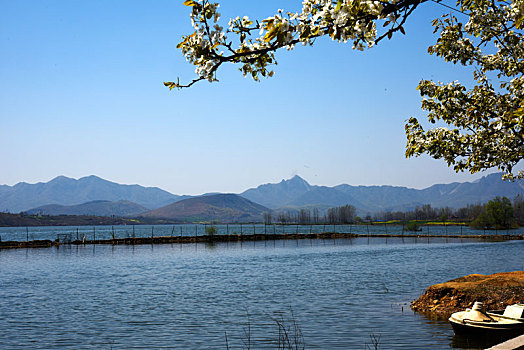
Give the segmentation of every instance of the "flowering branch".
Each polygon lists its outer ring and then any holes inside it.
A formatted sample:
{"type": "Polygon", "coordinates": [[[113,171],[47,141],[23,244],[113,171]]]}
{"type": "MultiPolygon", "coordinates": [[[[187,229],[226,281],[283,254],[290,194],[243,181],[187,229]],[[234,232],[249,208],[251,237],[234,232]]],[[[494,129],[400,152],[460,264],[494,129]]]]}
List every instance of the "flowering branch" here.
{"type": "MultiPolygon", "coordinates": [[[[439,39],[427,51],[455,64],[474,67],[475,86],[469,90],[458,82],[446,84],[422,80],[417,88],[423,98],[422,107],[430,123],[441,122],[447,126],[425,130],[416,118],[410,118],[405,127],[407,137],[406,156],[410,157],[425,154],[444,160],[458,172],[466,170],[473,173],[495,167],[505,172],[504,178],[524,178],[524,171],[513,174],[513,169],[524,157],[524,0],[457,0],[455,11],[467,17],[467,22],[463,23],[450,13],[432,22],[439,39]]],[[[247,16],[230,20],[226,30],[219,23],[218,4],[203,0],[186,0],[183,4],[191,8],[191,19],[195,32],[183,37],[177,48],[181,49],[187,60],[194,65],[197,77],[187,84],[177,82],[164,82],[171,89],[189,87],[202,80],[214,82],[219,68],[225,63],[238,64],[243,75],[259,81],[261,77],[271,77],[274,73],[271,66],[276,64],[275,51],[285,48],[291,51],[297,44],[313,45],[316,38],[327,36],[339,42],[353,42],[353,49],[362,50],[372,47],[387,37],[389,40],[398,31],[405,35],[404,24],[417,7],[428,0],[304,0],[302,10],[297,13],[278,11],[278,13],[259,22],[250,20],[247,16]],[[381,32],[377,30],[377,22],[383,22],[381,32]]],[[[437,3],[441,0],[430,0],[437,3]]]]}
{"type": "Polygon", "coordinates": [[[229,26],[227,30],[217,24],[221,14],[217,12],[219,4],[211,3],[207,0],[187,0],[183,4],[192,8],[191,18],[195,33],[183,37],[177,48],[181,49],[187,60],[196,66],[195,71],[198,77],[188,84],[178,82],[164,82],[170,89],[189,87],[201,80],[216,81],[216,72],[223,63],[237,63],[243,65],[240,69],[245,76],[250,75],[255,81],[259,81],[260,76],[269,77],[275,73],[268,67],[276,63],[274,52],[283,48],[292,50],[296,44],[311,45],[317,37],[328,36],[340,42],[353,41],[353,48],[360,50],[373,46],[385,37],[391,38],[394,32],[400,31],[405,34],[403,24],[416,7],[427,0],[340,0],[336,1],[326,0],[304,0],[301,13],[285,13],[281,10],[275,15],[255,24],[247,16],[242,18],[238,17],[229,21],[229,26]],[[384,27],[391,27],[377,39],[376,20],[384,20],[384,27]],[[229,38],[233,33],[239,46],[235,48],[229,38]],[[258,30],[258,36],[253,35],[258,30]],[[230,52],[225,56],[224,51],[230,52]]]}
{"type": "Polygon", "coordinates": [[[406,125],[407,144],[406,149],[406,157],[416,156],[426,153],[435,158],[444,160],[458,172],[467,170],[473,173],[495,167],[504,172],[506,179],[524,178],[524,172],[513,173],[513,169],[524,157],[524,1],[519,0],[508,3],[504,1],[486,0],[469,1],[463,0],[458,3],[462,12],[467,14],[469,20],[464,24],[451,15],[446,15],[434,21],[434,26],[440,34],[437,44],[429,48],[429,53],[439,56],[450,62],[476,66],[474,78],[478,84],[468,91],[464,86],[457,82],[445,84],[424,80],[417,86],[423,98],[422,108],[428,112],[428,120],[432,123],[441,120],[449,126],[425,131],[416,118],[410,118],[406,125]],[[498,78],[498,84],[492,84],[498,78]]]}

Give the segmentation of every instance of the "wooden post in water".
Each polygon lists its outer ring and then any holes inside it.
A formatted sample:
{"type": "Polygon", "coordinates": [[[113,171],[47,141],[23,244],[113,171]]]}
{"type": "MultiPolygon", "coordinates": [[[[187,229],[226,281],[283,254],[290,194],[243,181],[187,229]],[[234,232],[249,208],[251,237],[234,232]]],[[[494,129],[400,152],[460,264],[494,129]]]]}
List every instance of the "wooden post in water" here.
{"type": "Polygon", "coordinates": [[[135,225],[133,225],[132,228],[132,233],[133,233],[132,237],[135,238],[135,225]]]}
{"type": "Polygon", "coordinates": [[[384,223],[385,227],[385,233],[387,236],[387,223],[384,223]]]}
{"type": "Polygon", "coordinates": [[[276,234],[276,224],[273,224],[273,234],[276,234]]]}
{"type": "Polygon", "coordinates": [[[195,225],[195,239],[197,236],[197,225],[195,225]]]}
{"type": "Polygon", "coordinates": [[[240,226],[241,230],[241,236],[243,233],[243,226],[241,222],[240,226]]]}
{"type": "Polygon", "coordinates": [[[369,237],[369,224],[366,224],[367,229],[367,233],[369,237]]]}
{"type": "Polygon", "coordinates": [[[182,226],[180,226],[180,238],[182,238],[182,226]]]}
{"type": "Polygon", "coordinates": [[[255,224],[253,224],[253,235],[257,234],[256,233],[255,224]]]}
{"type": "Polygon", "coordinates": [[[173,225],[172,227],[171,238],[173,238],[174,234],[175,226],[173,225]]]}
{"type": "Polygon", "coordinates": [[[96,239],[96,231],[94,226],[93,228],[93,240],[95,243],[96,239]]]}
{"type": "Polygon", "coordinates": [[[298,229],[299,225],[297,223],[296,229],[296,233],[294,234],[298,235],[298,229]]]}
{"type": "Polygon", "coordinates": [[[28,242],[29,241],[28,232],[28,228],[26,225],[26,241],[28,242]]]}
{"type": "Polygon", "coordinates": [[[228,223],[227,225],[226,223],[226,234],[229,235],[228,223]]]}
{"type": "Polygon", "coordinates": [[[77,226],[76,233],[76,239],[78,242],[79,238],[79,230],[77,226]]]}

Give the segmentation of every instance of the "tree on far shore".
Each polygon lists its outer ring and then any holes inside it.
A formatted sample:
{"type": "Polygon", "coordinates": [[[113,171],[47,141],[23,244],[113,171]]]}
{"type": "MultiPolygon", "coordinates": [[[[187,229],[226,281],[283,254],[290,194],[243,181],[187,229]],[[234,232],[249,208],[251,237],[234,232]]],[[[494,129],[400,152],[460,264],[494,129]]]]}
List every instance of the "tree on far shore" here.
{"type": "Polygon", "coordinates": [[[511,202],[507,197],[496,197],[495,199],[491,200],[484,206],[484,210],[471,224],[471,226],[479,228],[504,229],[514,228],[516,225],[515,219],[511,202]]]}

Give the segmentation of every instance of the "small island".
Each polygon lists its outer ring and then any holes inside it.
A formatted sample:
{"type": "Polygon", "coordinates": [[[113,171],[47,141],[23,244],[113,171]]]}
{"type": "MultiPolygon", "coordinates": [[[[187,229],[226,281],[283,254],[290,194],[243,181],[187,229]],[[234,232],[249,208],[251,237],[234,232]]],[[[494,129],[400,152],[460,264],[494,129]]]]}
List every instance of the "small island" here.
{"type": "Polygon", "coordinates": [[[415,311],[427,314],[433,317],[440,318],[446,318],[454,312],[463,310],[472,306],[475,301],[482,301],[487,310],[498,310],[503,309],[508,305],[524,302],[524,271],[514,271],[512,272],[506,272],[489,275],[473,274],[430,286],[423,295],[411,303],[411,308],[415,311]]]}

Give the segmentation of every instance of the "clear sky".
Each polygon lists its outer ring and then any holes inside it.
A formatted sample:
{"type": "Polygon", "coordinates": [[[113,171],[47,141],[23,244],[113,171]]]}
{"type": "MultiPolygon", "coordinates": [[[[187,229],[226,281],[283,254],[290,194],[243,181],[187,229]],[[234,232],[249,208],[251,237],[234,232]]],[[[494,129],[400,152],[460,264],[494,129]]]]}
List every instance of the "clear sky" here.
{"type": "MultiPolygon", "coordinates": [[[[219,83],[202,82],[189,89],[171,92],[161,83],[179,78],[185,82],[194,78],[194,69],[175,47],[182,35],[192,33],[188,8],[179,0],[140,1],[136,0],[88,1],[54,0],[0,0],[0,184],[47,181],[59,175],[77,178],[93,174],[114,182],[159,187],[176,194],[197,194],[207,192],[239,192],[263,183],[274,182],[298,174],[312,184],[333,186],[342,183],[357,185],[394,185],[422,188],[437,183],[474,180],[485,174],[456,174],[442,162],[425,157],[405,159],[404,121],[411,116],[424,117],[416,87],[421,79],[470,81],[470,72],[427,55],[427,48],[434,40],[430,20],[447,10],[436,4],[427,2],[406,25],[406,37],[400,34],[365,52],[353,51],[350,46],[320,39],[314,47],[299,47],[294,51],[277,53],[276,76],[258,83],[242,76],[235,66],[227,66],[218,73],[219,83]]],[[[222,25],[226,26],[230,17],[247,15],[255,19],[263,19],[280,9],[298,10],[301,1],[249,0],[225,0],[221,2],[222,25]]]]}

